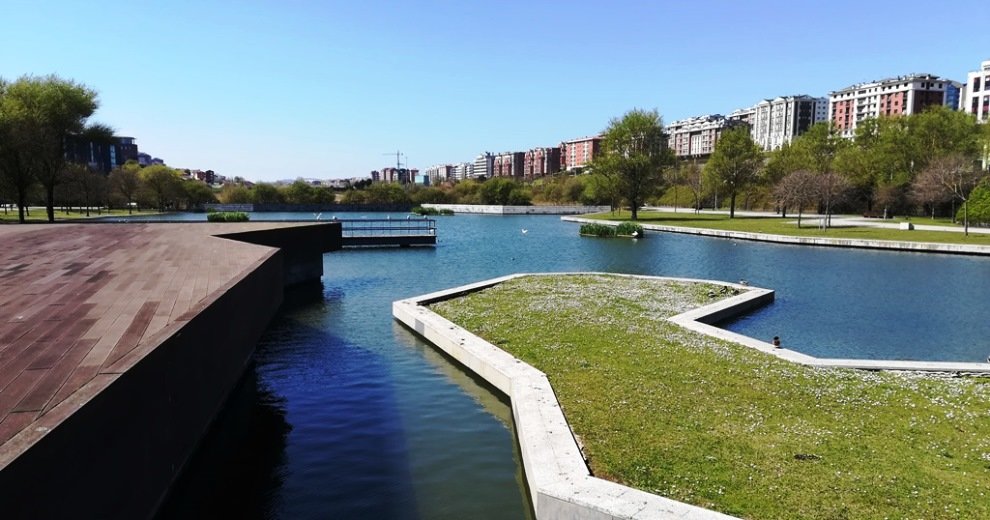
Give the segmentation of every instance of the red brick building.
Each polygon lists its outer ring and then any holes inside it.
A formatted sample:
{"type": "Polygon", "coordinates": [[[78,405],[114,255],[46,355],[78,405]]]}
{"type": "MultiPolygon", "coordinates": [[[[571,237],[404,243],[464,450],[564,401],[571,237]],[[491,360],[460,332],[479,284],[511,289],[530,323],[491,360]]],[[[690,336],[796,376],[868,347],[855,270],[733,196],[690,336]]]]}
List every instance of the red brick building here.
{"type": "Polygon", "coordinates": [[[601,151],[601,145],[602,139],[599,135],[572,140],[561,143],[561,169],[567,171],[582,167],[591,162],[601,151]]]}
{"type": "Polygon", "coordinates": [[[561,148],[557,147],[543,147],[532,149],[524,153],[523,174],[524,179],[531,180],[549,175],[553,175],[561,170],[561,148]]]}

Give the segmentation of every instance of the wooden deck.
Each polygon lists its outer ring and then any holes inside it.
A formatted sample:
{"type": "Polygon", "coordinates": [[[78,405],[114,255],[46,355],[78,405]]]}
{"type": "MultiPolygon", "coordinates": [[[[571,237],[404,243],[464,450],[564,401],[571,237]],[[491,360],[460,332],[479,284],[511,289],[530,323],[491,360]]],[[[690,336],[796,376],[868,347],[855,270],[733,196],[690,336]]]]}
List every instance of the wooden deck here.
{"type": "Polygon", "coordinates": [[[296,226],[292,224],[192,224],[120,224],[0,225],[0,470],[90,398],[85,393],[95,394],[148,353],[231,284],[277,251],[273,248],[216,237],[216,234],[296,226]],[[102,377],[106,384],[90,384],[102,377]]]}

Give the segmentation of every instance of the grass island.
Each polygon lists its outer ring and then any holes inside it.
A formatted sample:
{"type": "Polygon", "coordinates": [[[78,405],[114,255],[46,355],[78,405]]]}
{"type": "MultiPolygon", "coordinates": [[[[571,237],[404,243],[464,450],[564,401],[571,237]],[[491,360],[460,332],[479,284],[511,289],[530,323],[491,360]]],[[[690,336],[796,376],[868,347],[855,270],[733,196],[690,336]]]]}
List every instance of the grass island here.
{"type": "Polygon", "coordinates": [[[980,377],[812,368],[796,365],[750,349],[690,331],[666,321],[673,316],[732,295],[717,285],[601,275],[564,275],[519,278],[429,306],[432,310],[546,373],[594,475],[662,496],[744,518],[990,518],[990,401],[990,380],[980,377]]]}

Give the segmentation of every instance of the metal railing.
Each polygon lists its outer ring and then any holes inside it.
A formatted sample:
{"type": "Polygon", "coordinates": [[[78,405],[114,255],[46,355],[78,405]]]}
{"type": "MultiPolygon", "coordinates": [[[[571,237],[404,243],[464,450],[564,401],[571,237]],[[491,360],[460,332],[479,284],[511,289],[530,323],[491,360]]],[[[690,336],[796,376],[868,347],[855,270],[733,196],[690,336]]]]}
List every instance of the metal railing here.
{"type": "Polygon", "coordinates": [[[436,236],[436,221],[428,218],[410,218],[406,219],[336,219],[331,222],[340,222],[342,226],[342,234],[343,238],[356,237],[419,236],[436,236]]]}

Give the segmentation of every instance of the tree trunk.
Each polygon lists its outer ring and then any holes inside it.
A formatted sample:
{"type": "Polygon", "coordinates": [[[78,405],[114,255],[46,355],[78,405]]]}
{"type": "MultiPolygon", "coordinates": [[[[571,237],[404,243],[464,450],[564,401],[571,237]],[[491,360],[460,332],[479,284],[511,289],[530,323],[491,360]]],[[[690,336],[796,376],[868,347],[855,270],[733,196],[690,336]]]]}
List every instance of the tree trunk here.
{"type": "Polygon", "coordinates": [[[730,214],[729,212],[730,219],[734,218],[734,211],[736,199],[736,191],[734,190],[730,192],[730,214]]]}
{"type": "Polygon", "coordinates": [[[969,221],[968,218],[968,207],[967,200],[963,200],[964,220],[964,236],[968,236],[969,221]]]}
{"type": "Polygon", "coordinates": [[[18,200],[19,222],[21,224],[25,223],[25,217],[26,195],[26,190],[22,189],[18,189],[18,200]]]}
{"type": "Polygon", "coordinates": [[[801,226],[801,222],[802,212],[800,207],[799,206],[798,215],[797,226],[800,230],[801,226]]]}
{"type": "Polygon", "coordinates": [[[46,191],[46,210],[47,218],[49,223],[55,223],[54,198],[54,184],[45,187],[46,191]]]}
{"type": "Polygon", "coordinates": [[[631,216],[631,220],[636,221],[638,217],[638,205],[636,201],[630,201],[631,216]]]}

